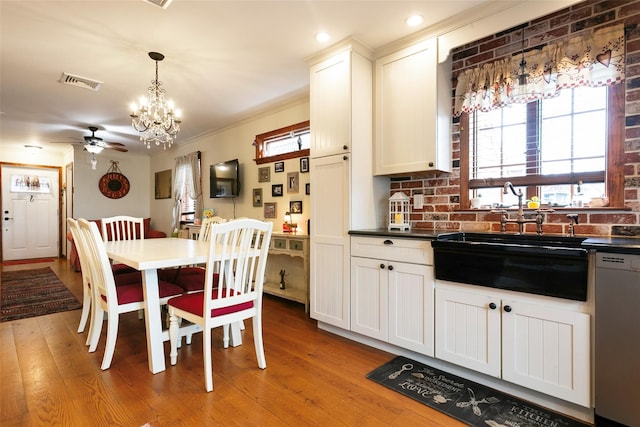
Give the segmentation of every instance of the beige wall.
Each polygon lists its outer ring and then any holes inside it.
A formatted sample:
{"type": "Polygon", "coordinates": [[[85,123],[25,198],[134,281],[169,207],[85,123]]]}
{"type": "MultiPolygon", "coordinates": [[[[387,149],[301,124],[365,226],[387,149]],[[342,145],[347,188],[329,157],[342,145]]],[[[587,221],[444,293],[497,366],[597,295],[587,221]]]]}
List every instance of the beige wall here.
{"type": "Polygon", "coordinates": [[[285,161],[285,172],[276,174],[273,169],[274,163],[259,165],[271,167],[271,183],[258,183],[258,166],[255,162],[255,148],[252,144],[256,135],[310,119],[309,101],[307,97],[274,111],[260,115],[230,127],[210,133],[187,143],[179,143],[170,151],[164,151],[152,156],[148,180],[151,184],[149,191],[152,222],[155,228],[167,233],[171,233],[171,212],[173,200],[169,199],[156,200],[153,186],[156,172],[172,168],[172,177],[176,157],[197,151],[202,152],[202,186],[204,198],[204,207],[215,209],[217,215],[226,218],[248,217],[264,219],[263,207],[252,207],[252,189],[263,188],[263,202],[276,202],[278,212],[274,224],[274,230],[281,229],[284,214],[292,200],[303,202],[303,213],[294,219],[305,230],[310,205],[309,196],[305,195],[305,184],[309,182],[309,173],[300,173],[299,193],[295,194],[287,194],[286,181],[287,172],[299,172],[299,158],[285,161]],[[209,165],[236,158],[239,159],[241,171],[241,195],[235,199],[213,199],[209,197],[209,165]],[[271,184],[284,184],[284,193],[282,197],[271,197],[271,184]]]}

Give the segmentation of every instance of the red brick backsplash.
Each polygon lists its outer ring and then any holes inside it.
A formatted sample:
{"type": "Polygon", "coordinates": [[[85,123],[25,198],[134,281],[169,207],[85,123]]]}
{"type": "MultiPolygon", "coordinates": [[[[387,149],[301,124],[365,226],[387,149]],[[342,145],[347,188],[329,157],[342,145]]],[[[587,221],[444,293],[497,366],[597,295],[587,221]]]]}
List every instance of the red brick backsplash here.
{"type": "MultiPolygon", "coordinates": [[[[526,48],[541,46],[560,38],[579,35],[580,31],[590,30],[624,22],[626,31],[626,79],[625,110],[626,119],[624,168],[625,180],[625,208],[618,210],[609,208],[597,209],[576,209],[564,208],[546,214],[543,229],[544,234],[568,234],[569,222],[566,215],[570,213],[579,213],[578,223],[574,228],[576,235],[593,236],[627,236],[640,237],[640,0],[617,1],[588,0],[544,17],[532,20],[524,29],[526,48]]],[[[452,123],[452,173],[426,171],[412,174],[404,179],[393,180],[390,185],[390,195],[400,190],[411,197],[416,194],[424,194],[424,208],[411,210],[410,220],[414,229],[457,230],[484,232],[489,231],[500,231],[500,214],[486,210],[461,210],[459,203],[459,169],[457,165],[460,155],[459,121],[455,118],[452,123]]],[[[518,26],[458,48],[451,51],[454,89],[456,76],[467,68],[519,52],[521,48],[522,26],[518,26]]],[[[525,232],[536,233],[536,224],[525,224],[525,232]]],[[[507,224],[507,232],[517,232],[517,224],[507,224]]],[[[511,217],[515,215],[515,210],[510,210],[511,217]]]]}

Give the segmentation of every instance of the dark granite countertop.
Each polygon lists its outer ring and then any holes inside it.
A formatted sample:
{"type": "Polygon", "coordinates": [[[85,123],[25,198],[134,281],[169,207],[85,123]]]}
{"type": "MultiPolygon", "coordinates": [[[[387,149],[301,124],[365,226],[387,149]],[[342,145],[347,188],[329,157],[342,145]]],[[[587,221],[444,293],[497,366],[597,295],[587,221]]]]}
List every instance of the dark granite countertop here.
{"type": "MultiPolygon", "coordinates": [[[[417,229],[405,231],[397,230],[389,230],[385,228],[380,228],[378,229],[350,230],[348,234],[359,236],[382,237],[411,238],[433,240],[440,234],[444,233],[444,231],[417,229]]],[[[446,231],[449,233],[452,231],[446,231]]]]}
{"type": "MultiPolygon", "coordinates": [[[[582,243],[582,247],[602,252],[636,254],[640,254],[640,238],[624,237],[589,237],[582,243]]],[[[409,238],[431,240],[435,239],[441,234],[455,233],[455,230],[439,230],[417,229],[404,231],[398,230],[389,230],[385,228],[372,229],[354,230],[349,231],[349,235],[359,236],[382,237],[409,238]]]]}
{"type": "Polygon", "coordinates": [[[590,237],[582,243],[582,246],[588,249],[593,249],[599,252],[635,254],[640,254],[640,238],[609,237],[590,237]]]}

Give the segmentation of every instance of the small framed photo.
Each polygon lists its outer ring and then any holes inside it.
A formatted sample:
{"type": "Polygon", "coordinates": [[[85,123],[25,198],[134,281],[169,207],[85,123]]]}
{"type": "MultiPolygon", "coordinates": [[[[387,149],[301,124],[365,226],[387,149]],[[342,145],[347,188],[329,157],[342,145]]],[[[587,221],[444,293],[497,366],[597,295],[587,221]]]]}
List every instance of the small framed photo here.
{"type": "Polygon", "coordinates": [[[310,183],[306,183],[305,186],[305,193],[306,195],[310,195],[310,183]]]}
{"type": "Polygon", "coordinates": [[[275,162],[274,166],[274,170],[277,174],[278,173],[284,172],[284,161],[279,161],[281,162],[275,162]]]}
{"type": "Polygon", "coordinates": [[[276,184],[272,185],[272,197],[282,197],[283,195],[283,184],[276,184]]]}
{"type": "Polygon", "coordinates": [[[270,182],[270,167],[266,166],[268,167],[262,167],[258,168],[258,182],[270,182]]]}
{"type": "Polygon", "coordinates": [[[300,171],[301,173],[305,173],[309,172],[309,157],[303,157],[301,158],[300,159],[300,171]]]}
{"type": "Polygon", "coordinates": [[[262,207],[263,205],[262,188],[254,188],[253,191],[253,207],[262,207]]]}
{"type": "Polygon", "coordinates": [[[273,202],[265,202],[264,205],[264,218],[276,218],[277,216],[277,203],[273,202]]]}
{"type": "Polygon", "coordinates": [[[299,191],[299,173],[297,172],[289,172],[287,175],[287,192],[290,193],[298,193],[299,191]]]}
{"type": "Polygon", "coordinates": [[[294,214],[299,214],[303,213],[302,206],[302,201],[290,201],[290,210],[289,208],[290,213],[294,214]]]}

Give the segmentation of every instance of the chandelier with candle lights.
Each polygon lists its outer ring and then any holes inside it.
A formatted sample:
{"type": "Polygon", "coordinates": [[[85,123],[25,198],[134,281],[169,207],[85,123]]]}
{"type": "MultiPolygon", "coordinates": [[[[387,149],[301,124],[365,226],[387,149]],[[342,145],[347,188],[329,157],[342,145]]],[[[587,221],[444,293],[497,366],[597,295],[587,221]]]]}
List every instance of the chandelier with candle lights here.
{"type": "Polygon", "coordinates": [[[162,144],[164,149],[170,148],[176,137],[180,129],[181,118],[180,117],[180,111],[175,109],[173,101],[165,99],[165,91],[158,77],[158,63],[164,59],[164,55],[157,52],[149,52],[148,54],[151,59],[155,61],[156,66],[155,77],[148,89],[148,98],[141,97],[138,104],[133,103],[131,106],[131,115],[133,128],[140,133],[140,139],[146,146],[149,149],[153,143],[158,146],[162,144]]]}

